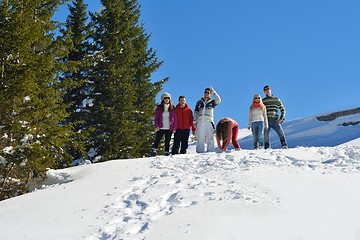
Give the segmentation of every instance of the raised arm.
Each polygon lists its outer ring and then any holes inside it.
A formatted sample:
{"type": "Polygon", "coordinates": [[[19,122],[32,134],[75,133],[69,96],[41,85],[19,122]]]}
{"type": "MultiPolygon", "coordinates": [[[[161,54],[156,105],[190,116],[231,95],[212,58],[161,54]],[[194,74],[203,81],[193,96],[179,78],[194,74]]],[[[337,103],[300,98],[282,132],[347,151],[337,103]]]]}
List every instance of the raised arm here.
{"type": "Polygon", "coordinates": [[[214,94],[215,101],[215,105],[216,105],[220,104],[221,100],[220,96],[219,96],[212,86],[210,86],[210,88],[212,92],[213,96],[214,94]]]}

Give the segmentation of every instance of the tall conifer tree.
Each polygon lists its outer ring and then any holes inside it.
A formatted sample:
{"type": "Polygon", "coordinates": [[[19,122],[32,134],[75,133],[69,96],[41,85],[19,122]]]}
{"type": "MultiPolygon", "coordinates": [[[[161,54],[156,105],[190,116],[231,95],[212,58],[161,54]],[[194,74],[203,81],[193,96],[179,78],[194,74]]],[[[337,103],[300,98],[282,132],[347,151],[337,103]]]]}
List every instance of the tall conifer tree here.
{"type": "Polygon", "coordinates": [[[57,47],[53,45],[53,32],[55,28],[51,21],[54,10],[61,4],[61,0],[26,0],[22,1],[12,0],[0,1],[0,21],[1,25],[0,34],[0,68],[1,73],[0,86],[0,193],[0,200],[26,192],[29,184],[36,178],[43,175],[48,167],[64,166],[67,157],[62,150],[62,146],[68,135],[66,128],[58,123],[65,118],[65,110],[62,104],[62,98],[56,90],[56,79],[58,67],[55,63],[57,47]]]}
{"type": "Polygon", "coordinates": [[[126,158],[141,157],[150,151],[152,140],[150,136],[152,132],[150,127],[154,112],[155,104],[155,98],[166,78],[159,82],[151,83],[150,78],[152,73],[158,69],[162,63],[157,59],[154,51],[148,47],[149,36],[145,34],[143,26],[139,23],[140,7],[136,0],[101,0],[104,8],[93,16],[95,31],[94,39],[97,47],[95,68],[92,77],[95,84],[94,93],[94,120],[93,125],[97,129],[92,139],[98,155],[104,160],[120,158],[126,158]]]}
{"type": "Polygon", "coordinates": [[[137,140],[136,151],[138,151],[140,156],[148,156],[151,151],[155,134],[153,121],[156,105],[155,100],[156,96],[162,88],[162,84],[169,79],[167,77],[161,81],[154,84],[150,82],[151,74],[161,66],[162,62],[159,62],[156,56],[156,52],[152,48],[148,48],[148,43],[151,36],[144,32],[144,27],[142,26],[141,33],[134,41],[133,45],[136,50],[135,62],[133,68],[136,70],[134,76],[133,81],[135,85],[136,95],[135,105],[137,106],[136,110],[133,114],[134,122],[135,134],[138,138],[137,140]]]}
{"type": "Polygon", "coordinates": [[[61,40],[69,45],[69,51],[64,58],[61,59],[66,69],[64,73],[60,78],[61,85],[61,89],[64,93],[64,102],[67,106],[68,117],[66,120],[66,124],[71,124],[73,128],[72,137],[72,141],[67,146],[65,150],[69,152],[73,159],[83,158],[86,154],[87,137],[90,130],[87,125],[87,121],[91,115],[91,108],[92,104],[89,96],[93,87],[91,82],[88,80],[91,64],[92,47],[90,37],[90,27],[87,22],[88,18],[86,11],[87,6],[83,0],[74,0],[71,5],[68,5],[70,13],[65,24],[65,29],[61,30],[62,35],[61,40]]]}

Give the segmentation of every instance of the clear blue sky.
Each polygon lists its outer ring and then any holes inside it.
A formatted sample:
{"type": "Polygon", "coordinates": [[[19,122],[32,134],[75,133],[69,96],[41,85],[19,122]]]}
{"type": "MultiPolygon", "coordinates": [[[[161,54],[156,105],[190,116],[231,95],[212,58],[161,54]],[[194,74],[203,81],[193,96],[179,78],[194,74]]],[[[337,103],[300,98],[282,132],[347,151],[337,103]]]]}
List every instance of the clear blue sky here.
{"type": "MultiPolygon", "coordinates": [[[[300,1],[290,0],[257,0],[253,1],[233,0],[220,1],[206,0],[183,0],[179,1],[161,0],[140,0],[142,16],[141,20],[145,26],[146,32],[152,34],[149,46],[157,50],[157,57],[165,63],[152,77],[152,81],[157,81],[167,76],[171,77],[162,90],[171,93],[175,105],[179,95],[186,95],[189,106],[193,109],[197,100],[203,96],[204,88],[212,85],[222,98],[222,102],[215,110],[215,122],[226,116],[231,117],[238,121],[241,128],[247,128],[248,111],[253,95],[259,93],[264,96],[262,89],[264,85],[270,85],[274,95],[281,99],[287,111],[286,121],[359,106],[360,72],[360,0],[304,0],[300,1]]],[[[100,0],[87,0],[90,12],[101,8],[100,0]]]]}

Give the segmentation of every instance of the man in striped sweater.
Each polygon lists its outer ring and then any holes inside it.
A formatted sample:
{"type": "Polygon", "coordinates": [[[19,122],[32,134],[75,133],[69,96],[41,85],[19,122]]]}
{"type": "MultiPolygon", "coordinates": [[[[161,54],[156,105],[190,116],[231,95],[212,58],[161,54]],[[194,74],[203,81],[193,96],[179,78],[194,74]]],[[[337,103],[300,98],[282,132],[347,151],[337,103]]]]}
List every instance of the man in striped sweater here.
{"type": "Polygon", "coordinates": [[[270,87],[266,85],[263,90],[266,95],[266,97],[262,99],[263,102],[266,107],[267,112],[268,124],[268,128],[265,128],[264,133],[264,147],[265,149],[270,148],[270,129],[272,128],[275,130],[279,137],[282,149],[286,149],[287,148],[287,144],[285,136],[283,129],[281,125],[283,122],[285,118],[286,111],[281,101],[278,97],[273,96],[270,87]],[[280,117],[279,118],[278,111],[279,109],[281,113],[280,117]]]}

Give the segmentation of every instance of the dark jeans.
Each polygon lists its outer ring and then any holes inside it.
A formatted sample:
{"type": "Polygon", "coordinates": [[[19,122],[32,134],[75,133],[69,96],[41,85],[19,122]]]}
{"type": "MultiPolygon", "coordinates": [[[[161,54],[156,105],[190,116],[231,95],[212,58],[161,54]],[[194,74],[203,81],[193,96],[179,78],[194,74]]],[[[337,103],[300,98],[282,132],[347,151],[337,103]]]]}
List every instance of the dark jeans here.
{"type": "Polygon", "coordinates": [[[285,135],[282,127],[281,124],[277,123],[276,120],[277,119],[268,119],[268,128],[264,130],[264,148],[266,149],[270,147],[270,129],[273,128],[279,137],[282,148],[283,147],[287,146],[285,135]]]}
{"type": "Polygon", "coordinates": [[[180,149],[180,154],[185,154],[188,147],[188,140],[190,133],[190,129],[177,129],[174,135],[174,142],[172,150],[172,154],[179,154],[179,147],[180,149]],[[181,144],[181,149],[180,147],[181,144]]]}
{"type": "Polygon", "coordinates": [[[160,130],[156,132],[156,136],[155,141],[153,145],[153,148],[157,149],[160,142],[163,136],[165,135],[165,152],[169,152],[170,143],[172,132],[171,130],[166,130],[160,129],[160,130]]]}

